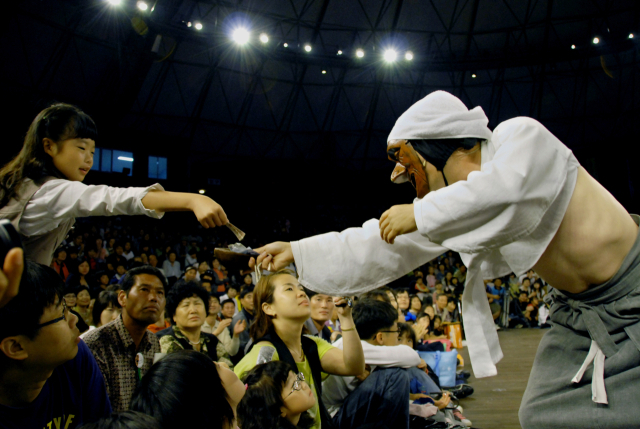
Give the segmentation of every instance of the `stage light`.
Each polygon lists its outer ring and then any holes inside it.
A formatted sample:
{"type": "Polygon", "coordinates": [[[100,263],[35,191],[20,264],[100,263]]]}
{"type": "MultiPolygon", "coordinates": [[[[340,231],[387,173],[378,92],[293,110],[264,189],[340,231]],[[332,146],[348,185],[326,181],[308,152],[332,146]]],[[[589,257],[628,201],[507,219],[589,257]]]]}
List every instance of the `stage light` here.
{"type": "Polygon", "coordinates": [[[338,50],[337,53],[337,55],[342,55],[343,53],[343,51],[342,50],[338,50]]]}
{"type": "Polygon", "coordinates": [[[268,43],[269,39],[269,36],[265,33],[261,33],[259,37],[260,42],[264,44],[268,43]]]}
{"type": "Polygon", "coordinates": [[[327,71],[326,70],[322,70],[322,74],[327,74],[327,71]]]}
{"type": "Polygon", "coordinates": [[[243,27],[239,27],[234,30],[232,34],[232,40],[233,40],[239,45],[243,45],[247,43],[249,41],[250,37],[250,33],[247,29],[243,27]]]}
{"type": "Polygon", "coordinates": [[[571,47],[572,50],[576,49],[576,45],[572,44],[571,47]]]}
{"type": "Polygon", "coordinates": [[[198,22],[197,23],[196,22],[194,26],[195,28],[195,29],[199,31],[203,29],[203,24],[202,24],[198,22]]]}
{"type": "Polygon", "coordinates": [[[118,6],[121,5],[122,1],[123,0],[106,0],[108,3],[114,6],[118,6]]]}
{"type": "Polygon", "coordinates": [[[187,27],[190,27],[188,28],[192,27],[192,23],[191,22],[187,22],[187,27]]]}
{"type": "Polygon", "coordinates": [[[365,54],[364,50],[360,49],[357,49],[356,51],[356,55],[358,58],[362,58],[366,55],[365,54]]]}
{"type": "Polygon", "coordinates": [[[397,57],[397,53],[395,50],[391,49],[387,49],[384,53],[384,60],[390,63],[396,61],[397,57]]]}
{"type": "Polygon", "coordinates": [[[476,78],[478,76],[474,73],[472,73],[471,76],[472,78],[476,78]]]}
{"type": "Polygon", "coordinates": [[[632,33],[630,33],[628,37],[629,39],[633,39],[634,38],[634,34],[632,33]]]}
{"type": "Polygon", "coordinates": [[[304,50],[308,53],[311,52],[312,48],[311,45],[307,44],[304,46],[304,50]]]}
{"type": "Polygon", "coordinates": [[[601,41],[600,40],[598,37],[594,37],[592,41],[594,45],[595,44],[597,44],[601,41]]]}
{"type": "Polygon", "coordinates": [[[288,43],[285,42],[283,45],[284,48],[288,48],[289,44],[288,46],[288,43]]]}
{"type": "Polygon", "coordinates": [[[411,51],[407,51],[405,54],[405,58],[408,62],[409,61],[413,60],[414,57],[412,52],[411,51]]]}
{"type": "Polygon", "coordinates": [[[130,162],[133,162],[134,160],[134,159],[130,157],[120,156],[119,155],[118,160],[130,162]]]}
{"type": "Polygon", "coordinates": [[[205,194],[206,190],[205,192],[205,189],[201,189],[197,192],[199,192],[199,194],[205,194]]]}
{"type": "Polygon", "coordinates": [[[148,4],[146,2],[142,1],[138,1],[137,4],[138,9],[142,11],[146,11],[148,8],[148,4]]]}

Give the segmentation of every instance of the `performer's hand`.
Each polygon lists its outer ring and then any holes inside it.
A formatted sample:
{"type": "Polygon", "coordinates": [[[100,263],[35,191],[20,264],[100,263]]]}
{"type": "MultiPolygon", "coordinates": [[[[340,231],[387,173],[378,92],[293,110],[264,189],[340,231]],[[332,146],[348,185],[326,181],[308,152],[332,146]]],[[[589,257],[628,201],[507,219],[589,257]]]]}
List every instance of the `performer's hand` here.
{"type": "Polygon", "coordinates": [[[294,261],[291,244],[287,242],[275,242],[254,250],[260,254],[257,259],[251,258],[249,262],[249,267],[253,268],[257,262],[263,269],[271,271],[277,271],[284,268],[294,261]]]}
{"type": "Polygon", "coordinates": [[[381,238],[387,243],[392,244],[397,236],[409,233],[417,230],[417,225],[415,220],[413,204],[409,204],[405,205],[397,205],[384,212],[379,221],[380,231],[381,238]]]}
{"type": "Polygon", "coordinates": [[[23,250],[20,248],[12,248],[7,254],[4,261],[4,265],[0,271],[0,308],[7,304],[10,300],[18,294],[19,286],[24,267],[23,256],[23,250]]]}
{"type": "Polygon", "coordinates": [[[229,221],[222,207],[212,199],[203,195],[193,195],[197,198],[191,203],[191,208],[198,220],[204,228],[207,228],[226,225],[229,221]]]}

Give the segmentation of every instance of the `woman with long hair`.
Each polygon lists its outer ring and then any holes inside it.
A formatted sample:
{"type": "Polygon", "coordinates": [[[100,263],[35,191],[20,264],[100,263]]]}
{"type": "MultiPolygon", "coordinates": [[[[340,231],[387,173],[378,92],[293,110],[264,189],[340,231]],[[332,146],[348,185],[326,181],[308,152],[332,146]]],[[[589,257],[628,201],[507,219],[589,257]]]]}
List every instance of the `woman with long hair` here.
{"type": "Polygon", "coordinates": [[[204,195],[196,194],[167,192],[158,184],[145,188],[116,188],[103,185],[89,186],[81,184],[92,167],[97,137],[97,128],[92,118],[75,106],[60,103],[53,105],[41,111],[35,118],[27,131],[22,149],[10,162],[0,169],[0,219],[9,219],[22,236],[25,253],[25,257],[49,266],[54,251],[73,226],[76,217],[120,215],[145,215],[158,218],[166,211],[192,211],[205,228],[228,224],[225,213],[217,203],[204,195]]]}
{"type": "Polygon", "coordinates": [[[331,418],[321,400],[321,373],[349,376],[361,375],[365,369],[364,354],[347,299],[343,298],[333,298],[338,310],[343,338],[343,350],[336,348],[327,342],[317,337],[303,335],[304,323],[310,316],[309,300],[303,288],[291,271],[283,270],[261,278],[254,291],[254,320],[250,332],[253,343],[251,350],[236,366],[235,371],[241,378],[256,365],[276,360],[288,362],[294,372],[303,374],[316,399],[316,403],[308,412],[314,420],[313,428],[331,427],[331,418]]]}

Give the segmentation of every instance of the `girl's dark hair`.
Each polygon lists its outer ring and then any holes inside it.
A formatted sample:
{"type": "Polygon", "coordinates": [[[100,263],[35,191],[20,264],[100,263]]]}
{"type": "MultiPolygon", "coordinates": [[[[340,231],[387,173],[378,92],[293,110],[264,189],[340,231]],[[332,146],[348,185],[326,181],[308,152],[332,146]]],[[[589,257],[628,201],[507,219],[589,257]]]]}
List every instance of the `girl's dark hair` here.
{"type": "Polygon", "coordinates": [[[80,429],[162,429],[159,423],[155,418],[139,412],[128,411],[118,413],[114,413],[109,417],[104,418],[96,422],[83,425],[80,429]]]}
{"type": "Polygon", "coordinates": [[[209,292],[197,283],[193,281],[188,282],[175,285],[167,294],[165,310],[168,317],[174,325],[173,319],[178,305],[185,299],[193,297],[195,295],[203,301],[205,309],[206,315],[208,315],[209,303],[209,292]]]}
{"type": "Polygon", "coordinates": [[[244,429],[269,429],[292,428],[310,428],[314,422],[308,412],[303,413],[297,426],[295,426],[285,418],[281,416],[281,407],[283,406],[282,391],[292,370],[291,366],[287,363],[282,361],[273,361],[258,365],[252,369],[243,377],[243,381],[247,386],[247,390],[243,398],[237,407],[238,426],[244,429]]]}
{"type": "Polygon", "coordinates": [[[272,304],[274,295],[275,286],[272,279],[284,275],[291,275],[295,277],[295,274],[289,270],[281,270],[272,274],[261,277],[253,291],[254,311],[254,320],[251,325],[250,330],[250,337],[255,341],[266,335],[273,326],[272,317],[263,312],[262,305],[264,303],[272,304]]]}
{"type": "Polygon", "coordinates": [[[118,293],[114,291],[103,290],[98,296],[94,304],[92,311],[93,322],[97,326],[101,319],[101,315],[104,309],[106,309],[111,302],[113,308],[122,308],[118,300],[118,293]]]}
{"type": "Polygon", "coordinates": [[[0,207],[5,206],[15,194],[23,179],[28,178],[36,180],[46,176],[53,176],[59,178],[65,178],[54,166],[51,157],[44,151],[43,139],[48,138],[57,143],[68,139],[81,138],[96,140],[97,136],[97,131],[94,121],[80,109],[72,105],[59,103],[51,106],[41,111],[32,122],[25,136],[23,147],[16,157],[15,157],[0,170],[0,207]]]}
{"type": "MultiPolygon", "coordinates": [[[[414,349],[416,346],[416,338],[415,333],[411,326],[409,324],[405,323],[399,323],[397,324],[398,328],[398,332],[399,336],[401,336],[408,335],[412,342],[414,349]]],[[[418,318],[420,317],[419,315],[418,318]]]]}
{"type": "Polygon", "coordinates": [[[152,366],[139,383],[133,396],[130,409],[154,416],[160,423],[162,429],[189,428],[201,428],[216,429],[221,428],[225,425],[232,426],[234,415],[226,393],[215,365],[211,358],[201,353],[191,350],[182,350],[166,356],[152,366]],[[206,394],[201,390],[196,386],[206,386],[206,394]],[[216,407],[215,412],[210,411],[213,403],[216,407]]]}

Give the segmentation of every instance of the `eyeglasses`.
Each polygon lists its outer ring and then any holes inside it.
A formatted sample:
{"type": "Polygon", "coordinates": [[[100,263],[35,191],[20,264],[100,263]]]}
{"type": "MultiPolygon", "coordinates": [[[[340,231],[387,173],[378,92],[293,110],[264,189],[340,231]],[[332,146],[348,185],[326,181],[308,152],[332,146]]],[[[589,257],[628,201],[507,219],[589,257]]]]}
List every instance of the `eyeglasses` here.
{"type": "Polygon", "coordinates": [[[67,321],[66,317],[68,313],[66,303],[64,299],[62,299],[63,308],[61,317],[57,318],[41,324],[37,325],[37,328],[41,328],[52,324],[58,323],[58,322],[63,320],[67,321]]]}
{"type": "Polygon", "coordinates": [[[294,381],[292,390],[289,394],[285,399],[287,398],[296,391],[302,390],[302,386],[301,382],[306,382],[305,378],[303,373],[298,373],[296,377],[296,380],[294,381]]]}

